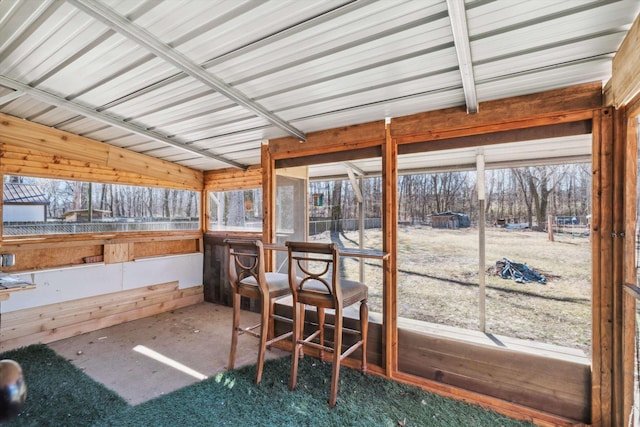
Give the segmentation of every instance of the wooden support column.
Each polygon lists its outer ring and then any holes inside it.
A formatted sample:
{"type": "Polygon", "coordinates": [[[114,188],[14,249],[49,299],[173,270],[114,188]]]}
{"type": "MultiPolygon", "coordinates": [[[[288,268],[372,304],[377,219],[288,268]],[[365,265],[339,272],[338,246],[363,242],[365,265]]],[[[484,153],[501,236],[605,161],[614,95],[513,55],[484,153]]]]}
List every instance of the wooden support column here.
{"type": "Polygon", "coordinates": [[[387,377],[393,377],[398,370],[397,355],[398,348],[397,301],[397,177],[397,145],[395,139],[391,138],[390,124],[386,125],[386,139],[383,145],[382,154],[383,218],[383,251],[390,255],[383,263],[383,336],[384,367],[387,377]]]}
{"type": "Polygon", "coordinates": [[[201,192],[201,209],[202,209],[200,217],[200,226],[203,233],[209,231],[210,217],[210,204],[209,191],[204,188],[201,192]]]}
{"type": "MultiPolygon", "coordinates": [[[[262,190],[263,204],[263,242],[268,243],[274,243],[276,238],[275,227],[275,188],[276,184],[275,179],[275,163],[270,153],[268,144],[263,143],[261,147],[262,190]]],[[[273,267],[275,258],[275,251],[265,251],[268,252],[265,254],[267,271],[271,271],[273,267]]]]}
{"type": "Polygon", "coordinates": [[[625,151],[626,127],[623,113],[618,110],[611,109],[611,115],[613,143],[613,166],[612,170],[613,190],[613,206],[608,212],[612,217],[613,229],[612,236],[613,250],[610,269],[612,280],[612,306],[613,310],[612,347],[613,351],[612,362],[612,416],[614,425],[626,425],[623,421],[623,398],[624,392],[623,353],[622,349],[623,341],[623,302],[625,295],[624,286],[624,268],[625,218],[624,183],[625,161],[624,157],[625,151]]]}
{"type": "Polygon", "coordinates": [[[612,417],[613,411],[613,386],[614,316],[613,291],[615,274],[612,270],[614,263],[614,224],[612,211],[615,211],[613,190],[614,176],[614,149],[612,108],[595,111],[593,122],[593,192],[592,241],[593,259],[592,270],[593,284],[592,391],[592,426],[606,426],[615,425],[612,417]]]}
{"type": "MultiPolygon", "coordinates": [[[[637,96],[624,111],[625,128],[622,133],[624,137],[624,218],[625,231],[624,248],[623,284],[637,285],[636,270],[636,262],[637,192],[638,126],[638,116],[640,116],[640,96],[637,96]]],[[[626,294],[622,296],[622,407],[623,425],[628,425],[634,400],[635,344],[636,338],[635,334],[636,326],[635,315],[637,302],[633,296],[626,294]]]]}

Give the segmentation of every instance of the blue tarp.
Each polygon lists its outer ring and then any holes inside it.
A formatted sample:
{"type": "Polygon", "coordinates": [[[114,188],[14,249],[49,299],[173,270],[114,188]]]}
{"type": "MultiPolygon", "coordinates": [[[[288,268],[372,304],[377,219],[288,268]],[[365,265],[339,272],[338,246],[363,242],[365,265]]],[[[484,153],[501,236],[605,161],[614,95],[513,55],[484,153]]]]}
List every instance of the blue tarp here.
{"type": "Polygon", "coordinates": [[[503,259],[495,264],[500,268],[501,277],[505,279],[511,279],[519,283],[524,283],[533,282],[542,284],[546,284],[546,278],[542,275],[534,271],[524,264],[514,262],[506,258],[503,259]]]}

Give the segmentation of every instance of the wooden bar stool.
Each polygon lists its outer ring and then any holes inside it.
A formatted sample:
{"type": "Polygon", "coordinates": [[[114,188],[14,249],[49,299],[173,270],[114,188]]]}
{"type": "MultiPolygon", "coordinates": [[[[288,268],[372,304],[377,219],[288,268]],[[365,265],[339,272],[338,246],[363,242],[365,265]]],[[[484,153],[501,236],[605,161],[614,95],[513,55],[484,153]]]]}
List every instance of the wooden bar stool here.
{"type": "Polygon", "coordinates": [[[260,339],[259,346],[256,377],[255,382],[260,383],[262,374],[266,349],[274,343],[292,336],[292,331],[269,339],[274,330],[274,319],[291,322],[291,320],[274,314],[275,299],[291,294],[287,274],[269,272],[265,272],[264,261],[264,250],[262,242],[258,240],[236,239],[226,239],[224,243],[228,246],[229,266],[229,278],[233,288],[233,325],[229,364],[228,369],[234,369],[238,338],[240,334],[247,333],[260,339]],[[259,301],[261,305],[261,323],[244,328],[240,326],[240,310],[241,300],[243,296],[259,301]],[[254,331],[259,328],[259,332],[254,331]]]}
{"type": "Polygon", "coordinates": [[[289,257],[289,279],[293,301],[293,346],[290,390],[296,389],[298,364],[301,348],[306,346],[320,351],[320,358],[323,359],[324,351],[332,354],[332,373],[329,403],[330,407],[336,406],[339,374],[341,361],[357,349],[361,347],[361,371],[366,374],[367,368],[366,358],[368,323],[368,287],[362,283],[354,281],[340,280],[338,248],[335,244],[300,242],[287,242],[289,257]],[[343,309],[359,302],[360,331],[343,327],[343,309]],[[305,305],[316,306],[318,327],[304,339],[305,305]],[[325,318],[325,309],[334,309],[334,324],[325,326],[334,328],[333,345],[328,345],[324,340],[325,318]],[[343,351],[343,332],[355,335],[358,340],[343,351]]]}

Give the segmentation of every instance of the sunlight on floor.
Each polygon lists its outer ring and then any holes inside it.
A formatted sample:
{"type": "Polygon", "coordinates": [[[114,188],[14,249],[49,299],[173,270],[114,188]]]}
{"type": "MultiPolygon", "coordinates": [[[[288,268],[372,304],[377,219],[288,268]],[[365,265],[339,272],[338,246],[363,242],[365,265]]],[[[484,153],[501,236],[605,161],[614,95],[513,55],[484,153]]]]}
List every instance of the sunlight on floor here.
{"type": "Polygon", "coordinates": [[[207,376],[196,371],[180,363],[142,345],[138,345],[132,349],[139,353],[149,357],[157,361],[189,375],[199,380],[207,379],[207,376]]]}

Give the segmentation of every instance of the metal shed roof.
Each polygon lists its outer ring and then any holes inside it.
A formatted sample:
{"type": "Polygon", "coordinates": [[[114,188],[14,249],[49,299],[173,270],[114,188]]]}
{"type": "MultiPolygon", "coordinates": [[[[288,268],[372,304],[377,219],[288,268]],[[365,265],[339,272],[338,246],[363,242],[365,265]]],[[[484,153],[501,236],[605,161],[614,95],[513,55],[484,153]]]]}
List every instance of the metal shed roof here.
{"type": "Polygon", "coordinates": [[[49,200],[41,189],[37,185],[20,183],[3,183],[3,204],[48,204],[49,200]]]}
{"type": "Polygon", "coordinates": [[[169,1],[117,0],[1,0],[0,5],[0,112],[12,115],[200,170],[259,164],[262,140],[291,135],[301,138],[309,132],[467,104],[469,111],[479,102],[597,81],[606,82],[611,76],[611,60],[640,9],[638,0],[523,0],[431,0],[285,1],[193,0],[169,1]],[[459,24],[468,26],[468,36],[457,32],[459,24]]]}

